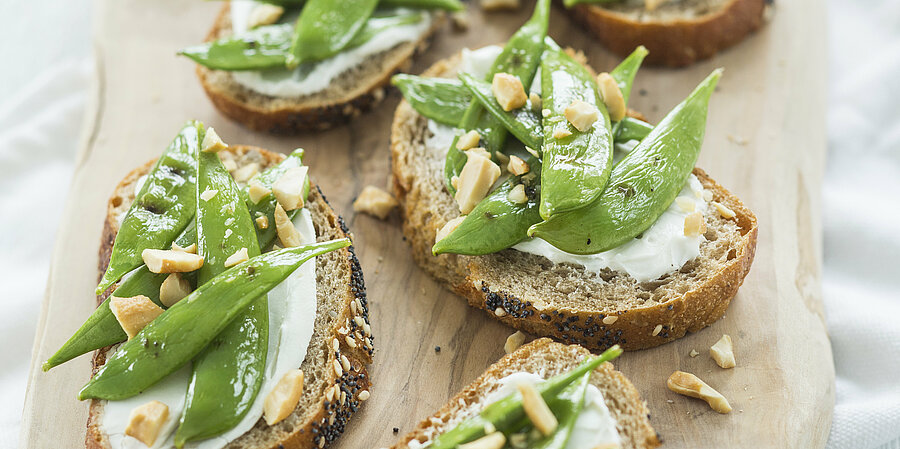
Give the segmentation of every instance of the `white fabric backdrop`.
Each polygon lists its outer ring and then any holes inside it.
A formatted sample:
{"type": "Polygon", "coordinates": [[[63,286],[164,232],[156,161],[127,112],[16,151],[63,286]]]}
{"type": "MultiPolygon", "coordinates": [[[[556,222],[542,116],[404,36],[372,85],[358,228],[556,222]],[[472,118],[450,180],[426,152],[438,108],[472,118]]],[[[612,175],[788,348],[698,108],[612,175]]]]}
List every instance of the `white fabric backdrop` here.
{"type": "MultiPolygon", "coordinates": [[[[829,19],[830,68],[829,159],[824,188],[824,295],[837,372],[837,401],[829,448],[900,448],[900,325],[900,298],[894,285],[900,277],[900,239],[896,232],[900,218],[900,88],[900,2],[888,0],[831,0],[829,19]]],[[[90,79],[89,6],[87,0],[56,1],[51,9],[43,2],[0,1],[0,40],[7,65],[0,72],[0,212],[0,285],[4,286],[0,332],[0,360],[4,360],[0,383],[0,449],[16,448],[32,342],[60,211],[58,202],[68,188],[90,79]]]]}

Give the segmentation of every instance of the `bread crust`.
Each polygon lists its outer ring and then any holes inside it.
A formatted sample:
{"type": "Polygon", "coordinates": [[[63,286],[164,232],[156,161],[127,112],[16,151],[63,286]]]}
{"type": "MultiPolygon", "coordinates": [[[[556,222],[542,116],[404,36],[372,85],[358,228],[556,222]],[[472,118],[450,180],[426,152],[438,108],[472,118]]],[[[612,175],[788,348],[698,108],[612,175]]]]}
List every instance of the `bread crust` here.
{"type": "MultiPolygon", "coordinates": [[[[421,443],[428,441],[431,432],[439,434],[450,429],[446,423],[466,412],[473,415],[476,411],[472,408],[483,406],[479,403],[490,392],[498,380],[514,372],[521,371],[535,372],[528,369],[535,359],[551,354],[555,359],[568,359],[569,365],[562,372],[573,368],[582,360],[590,355],[589,351],[577,345],[563,345],[544,337],[533,341],[508,354],[492,365],[479,377],[453,397],[439,410],[433,415],[422,420],[414,429],[393,445],[390,449],[409,449],[408,443],[412,440],[417,440],[421,443]]],[[[638,391],[624,375],[613,368],[612,363],[606,362],[595,370],[590,382],[600,388],[607,405],[619,424],[618,429],[624,448],[654,448],[660,445],[660,439],[650,423],[648,410],[638,391]]],[[[560,372],[547,373],[548,378],[560,372]]]]}
{"type": "MultiPolygon", "coordinates": [[[[651,306],[631,309],[627,308],[579,310],[545,308],[537,309],[530,298],[520,298],[485,282],[481,264],[486,256],[471,257],[452,254],[432,255],[431,250],[437,230],[459,211],[434,211],[427,188],[437,183],[448,204],[454,204],[443,186],[443,180],[420,180],[412,166],[410,146],[417,133],[421,133],[425,120],[404,100],[399,104],[395,113],[391,138],[393,191],[400,204],[404,234],[411,247],[414,260],[427,272],[440,281],[449,289],[466,299],[469,305],[487,312],[489,316],[514,328],[539,336],[547,336],[566,343],[579,343],[594,351],[601,351],[616,343],[628,351],[657,346],[708,326],[722,317],[748,272],[755,256],[758,228],[756,217],[742,202],[697,167],[693,171],[705,188],[713,193],[713,200],[727,206],[737,214],[734,220],[741,233],[740,242],[729,254],[730,259],[705,282],[677,297],[651,306]],[[617,315],[615,322],[607,324],[602,320],[610,313],[617,315]],[[500,306],[507,313],[502,317],[493,312],[500,306]]],[[[455,69],[459,61],[458,55],[436,63],[422,75],[439,76],[455,69]]]]}
{"type": "MultiPolygon", "coordinates": [[[[322,291],[321,279],[330,273],[321,273],[327,264],[339,264],[346,275],[341,281],[345,288],[340,293],[340,312],[322,329],[317,322],[315,333],[327,332],[328,336],[325,340],[330,348],[333,337],[339,341],[339,349],[329,351],[325,364],[329,367],[343,355],[351,362],[351,370],[338,377],[332,368],[324,370],[327,377],[323,384],[330,388],[335,385],[348,394],[345,401],[328,401],[323,391],[312,391],[313,386],[307,384],[300,402],[304,403],[310,396],[315,402],[315,410],[294,410],[294,416],[302,412],[307,416],[304,422],[290,430],[278,429],[285,435],[277,441],[265,446],[253,445],[254,449],[309,449],[327,447],[342,433],[350,417],[362,404],[355,395],[372,387],[367,367],[371,363],[374,352],[374,338],[371,333],[365,334],[353,319],[358,316],[369,325],[369,310],[362,270],[352,245],[317,258],[318,290],[322,291]],[[340,328],[350,329],[359,343],[356,348],[351,348],[343,337],[340,328]],[[354,314],[350,304],[358,300],[358,313],[354,314]]],[[[154,159],[130,171],[117,186],[108,203],[99,252],[99,279],[109,262],[112,247],[118,228],[117,212],[123,209],[127,210],[134,198],[133,183],[153,167],[154,159]]],[[[314,223],[324,223],[327,229],[317,231],[317,240],[323,241],[339,238],[352,238],[341,216],[336,214],[319,188],[313,184],[308,202],[314,223]]],[[[92,399],[87,424],[86,449],[110,449],[110,442],[101,429],[103,401],[92,399]]],[[[261,170],[284,159],[285,155],[250,146],[231,146],[227,151],[237,154],[256,152],[262,156],[261,170]]],[[[93,357],[92,377],[105,362],[110,346],[96,351],[93,357]]],[[[269,428],[261,417],[252,429],[228,445],[226,449],[244,440],[251,432],[266,432],[269,428]]],[[[115,285],[97,298],[99,304],[115,290],[115,285]]]]}
{"type": "MultiPolygon", "coordinates": [[[[292,134],[300,132],[324,130],[343,123],[372,108],[384,99],[392,74],[409,70],[414,57],[428,46],[431,37],[443,21],[443,16],[438,14],[430,29],[416,41],[403,43],[377,56],[387,68],[376,76],[359,80],[338,98],[320,102],[314,98],[301,97],[287,104],[274,104],[276,98],[252,91],[236,83],[228,72],[210,69],[198,64],[196,68],[196,73],[208,97],[221,113],[253,130],[278,134],[292,134]],[[265,99],[262,105],[252,104],[245,99],[249,96],[265,99]]],[[[222,7],[205,41],[210,41],[231,34],[230,4],[226,2],[222,7]]]]}
{"type": "Polygon", "coordinates": [[[644,63],[674,67],[685,66],[709,57],[739,42],[763,24],[766,0],[730,0],[720,10],[693,18],[682,18],[674,20],[654,20],[638,21],[624,14],[597,5],[581,4],[569,10],[569,15],[588,29],[602,44],[613,52],[624,57],[630,53],[639,45],[644,45],[650,51],[644,63]]]}

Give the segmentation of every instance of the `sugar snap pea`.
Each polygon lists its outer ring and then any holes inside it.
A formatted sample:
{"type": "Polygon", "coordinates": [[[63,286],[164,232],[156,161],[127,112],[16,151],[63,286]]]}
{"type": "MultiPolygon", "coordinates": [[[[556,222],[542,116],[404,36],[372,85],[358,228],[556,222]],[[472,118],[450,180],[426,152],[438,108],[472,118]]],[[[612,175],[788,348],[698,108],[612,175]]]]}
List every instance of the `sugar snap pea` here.
{"type": "Polygon", "coordinates": [[[473,98],[471,92],[458,80],[443,78],[425,77],[403,74],[398,74],[393,76],[391,81],[401,92],[403,96],[417,112],[426,117],[439,123],[456,127],[459,123],[460,119],[465,113],[473,98]]]}
{"type": "Polygon", "coordinates": [[[543,121],[543,139],[540,214],[545,220],[564,212],[580,209],[593,202],[602,192],[607,182],[612,165],[613,143],[608,112],[599,95],[595,80],[584,67],[556,45],[549,42],[541,62],[543,106],[545,110],[543,121]],[[574,100],[579,100],[599,110],[599,118],[584,132],[578,130],[566,119],[565,112],[574,100]]]}
{"type": "Polygon", "coordinates": [[[651,226],[672,202],[683,187],[694,166],[703,141],[709,99],[721,74],[721,68],[711,73],[683,102],[678,105],[624,158],[614,168],[608,184],[597,202],[588,207],[556,215],[531,227],[529,235],[542,238],[563,251],[576,254],[593,254],[614,248],[625,243],[651,226]]]}
{"type": "MultiPolygon", "coordinates": [[[[452,429],[433,439],[430,449],[455,449],[458,445],[478,439],[485,434],[485,426],[489,424],[501,431],[507,431],[525,416],[523,408],[521,395],[515,394],[506,397],[485,407],[479,414],[465,420],[452,429]]],[[[566,373],[558,375],[536,386],[537,389],[545,400],[550,400],[569,385],[591,372],[604,362],[614,359],[622,353],[621,347],[616,345],[603,352],[600,356],[588,358],[577,367],[566,373]]]]}
{"type": "MultiPolygon", "coordinates": [[[[518,77],[527,92],[539,66],[549,22],[549,0],[538,0],[532,16],[509,40],[501,53],[493,63],[486,81],[491,81],[495,73],[507,73],[518,77]]],[[[501,123],[483,108],[478,102],[473,100],[457,126],[466,130],[476,129],[481,136],[481,145],[491,153],[502,150],[508,134],[501,123]]],[[[452,184],[452,178],[459,175],[467,159],[464,153],[456,147],[458,136],[453,140],[446,157],[444,174],[446,187],[451,194],[455,194],[456,190],[452,184]]]]}
{"type": "Polygon", "coordinates": [[[543,138],[541,120],[540,116],[534,110],[530,98],[525,106],[509,111],[504,111],[493,95],[491,85],[484,81],[478,80],[466,73],[459,73],[459,78],[479,103],[485,109],[512,134],[525,145],[532,148],[541,148],[543,138]]]}
{"type": "Polygon", "coordinates": [[[212,69],[232,71],[266,69],[276,67],[285,67],[287,60],[287,56],[290,52],[293,32],[294,28],[292,24],[277,24],[258,27],[238,35],[221,38],[217,40],[196,45],[180,50],[179,54],[187,57],[204,66],[212,69]]]}
{"type": "Polygon", "coordinates": [[[527,238],[527,231],[530,226],[541,221],[538,211],[540,192],[540,161],[532,156],[528,161],[530,170],[525,181],[522,176],[512,176],[477,205],[453,231],[434,245],[432,250],[434,254],[450,253],[468,255],[481,255],[494,253],[513,246],[527,238]],[[526,186],[527,203],[519,204],[509,200],[509,192],[520,182],[526,186]]]}
{"type": "Polygon", "coordinates": [[[306,261],[312,258],[351,245],[347,238],[267,252],[226,270],[168,309],[117,350],[77,395],[80,400],[91,398],[114,400],[124,399],[140,393],[183,366],[204,349],[222,329],[251,303],[280,283],[306,261]]]}
{"type": "Polygon", "coordinates": [[[323,60],[338,53],[350,44],[353,38],[363,27],[375,9],[378,0],[342,0],[338,9],[333,0],[308,0],[305,5],[296,23],[290,52],[287,58],[287,67],[294,67],[302,62],[323,60]]]}
{"type": "MultiPolygon", "coordinates": [[[[275,221],[274,217],[277,201],[271,192],[254,203],[249,196],[249,185],[243,189],[244,200],[252,219],[266,215],[269,226],[262,228],[257,228],[258,245],[261,250],[267,249],[275,239],[277,231],[274,225],[275,221]]],[[[268,189],[289,169],[302,166],[302,160],[304,153],[304,149],[296,149],[278,164],[262,172],[251,180],[258,182],[268,189]]],[[[304,185],[303,197],[305,201],[309,193],[309,182],[304,185]]],[[[292,219],[299,209],[288,212],[288,217],[292,219]]]]}
{"type": "Polygon", "coordinates": [[[615,131],[615,142],[626,142],[632,140],[642,141],[653,129],[653,126],[641,120],[630,117],[627,117],[617,123],[615,131]]]}
{"type": "MultiPolygon", "coordinates": [[[[213,437],[237,425],[249,409],[261,388],[267,356],[268,334],[268,298],[264,293],[237,315],[212,341],[206,348],[193,359],[192,374],[185,401],[185,407],[175,437],[175,444],[179,449],[187,442],[213,437]]],[[[260,254],[257,236],[241,190],[215,153],[200,153],[199,158],[197,192],[197,206],[198,252],[205,260],[199,271],[198,280],[201,285],[226,270],[225,263],[227,258],[239,251],[246,251],[250,258],[260,254]],[[203,191],[215,191],[215,195],[204,200],[202,195],[203,191]]]]}
{"type": "Polygon", "coordinates": [[[195,206],[193,198],[196,180],[197,156],[204,131],[201,123],[192,121],[186,124],[153,167],[121,224],[114,242],[109,264],[96,290],[96,294],[100,294],[124,275],[143,264],[142,251],[147,248],[156,249],[168,247],[194,216],[195,206]]]}

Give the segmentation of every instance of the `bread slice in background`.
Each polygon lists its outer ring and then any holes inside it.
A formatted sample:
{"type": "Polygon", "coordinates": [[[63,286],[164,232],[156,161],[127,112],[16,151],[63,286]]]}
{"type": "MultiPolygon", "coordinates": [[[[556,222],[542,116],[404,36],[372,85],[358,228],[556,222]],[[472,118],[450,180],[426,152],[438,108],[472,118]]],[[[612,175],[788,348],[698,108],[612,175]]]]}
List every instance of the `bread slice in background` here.
{"type": "Polygon", "coordinates": [[[584,25],[606,47],[620,56],[627,56],[639,45],[645,45],[649,51],[645,63],[675,67],[689,65],[696,61],[708,58],[720,51],[736,44],[763,24],[767,0],[668,0],[651,12],[647,10],[643,1],[626,0],[605,4],[580,4],[569,10],[570,16],[584,25]]]}
{"type": "MultiPolygon", "coordinates": [[[[362,271],[352,246],[316,257],[317,311],[312,338],[305,358],[300,367],[304,374],[303,394],[296,410],[283,421],[270,428],[261,417],[252,429],[225,447],[229,449],[247,449],[318,448],[331,443],[343,432],[350,417],[361,404],[356,395],[371,386],[367,365],[372,363],[374,336],[355,323],[354,316],[360,316],[368,326],[368,305],[362,271]],[[338,378],[332,367],[336,359],[339,363],[341,355],[347,356],[353,368],[338,378]],[[346,392],[346,400],[327,400],[326,391],[336,385],[346,392]],[[358,344],[352,349],[347,343],[342,328],[348,330],[358,344]],[[336,352],[332,346],[334,338],[340,342],[336,352]],[[358,301],[357,307],[350,307],[353,301],[358,301]]],[[[107,212],[100,248],[100,276],[105,271],[119,224],[118,217],[127,211],[134,199],[135,182],[150,170],[155,161],[150,161],[129,173],[118,185],[108,203],[107,212]]],[[[351,237],[342,218],[334,212],[320,190],[313,185],[307,204],[317,236],[317,242],[351,237]]],[[[284,155],[249,146],[233,146],[224,151],[232,153],[239,168],[253,162],[259,163],[261,171],[283,160],[284,155]]],[[[109,440],[102,430],[103,400],[91,400],[86,439],[87,449],[110,449],[109,440]]],[[[95,352],[92,376],[104,364],[109,347],[95,352]]],[[[98,298],[98,305],[107,296],[108,292],[98,298]]]]}
{"type": "MultiPolygon", "coordinates": [[[[460,216],[457,204],[444,187],[443,175],[445,151],[429,150],[424,143],[429,134],[427,120],[416,112],[405,100],[396,108],[391,137],[393,187],[403,218],[403,231],[418,264],[447,287],[466,299],[470,306],[485,310],[492,317],[512,327],[539,336],[547,336],[566,343],[579,343],[592,350],[603,350],[616,343],[628,351],[660,345],[701,329],[721,318],[749,270],[755,254],[757,231],[756,217],[742,202],[699,169],[693,171],[715,200],[737,213],[734,219],[723,219],[712,206],[704,216],[708,229],[700,256],[675,272],[655,281],[639,283],[628,275],[611,271],[594,275],[575,265],[554,264],[545,258],[510,249],[484,256],[466,256],[451,254],[431,255],[436,233],[447,221],[460,216]],[[617,315],[615,321],[606,317],[617,315]]],[[[461,57],[457,55],[438,62],[425,72],[423,76],[455,76],[461,57]]]]}
{"type": "MultiPolygon", "coordinates": [[[[572,370],[590,355],[589,351],[577,345],[565,345],[541,338],[523,346],[494,363],[489,369],[445,404],[438,412],[422,421],[390,449],[408,449],[410,440],[426,443],[436,436],[450,430],[464,419],[478,413],[486,406],[485,399],[499,388],[499,380],[515,372],[528,372],[538,374],[546,379],[572,370]]],[[[599,389],[610,412],[616,422],[623,449],[637,449],[654,448],[660,445],[660,439],[650,424],[648,408],[631,382],[610,363],[606,361],[591,374],[590,383],[599,389]]]]}
{"type": "MultiPolygon", "coordinates": [[[[393,74],[408,70],[411,66],[413,57],[428,46],[429,38],[443,22],[439,13],[428,31],[416,41],[401,43],[389,50],[371,56],[358,66],[339,75],[326,90],[300,97],[274,97],[256,92],[236,82],[230,72],[210,69],[198,64],[196,73],[209,98],[221,113],[253,130],[284,134],[325,129],[343,123],[378,104],[385,96],[385,91],[393,74]]],[[[225,2],[206,40],[210,41],[231,35],[230,3],[225,2]]]]}

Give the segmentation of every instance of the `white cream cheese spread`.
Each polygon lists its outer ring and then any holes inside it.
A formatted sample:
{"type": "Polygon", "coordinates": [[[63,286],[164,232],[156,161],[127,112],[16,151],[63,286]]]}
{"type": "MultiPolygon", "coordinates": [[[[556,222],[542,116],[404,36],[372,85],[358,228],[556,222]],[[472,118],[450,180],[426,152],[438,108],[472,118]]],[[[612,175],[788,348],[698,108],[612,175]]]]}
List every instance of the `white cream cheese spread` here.
{"type": "MultiPolygon", "coordinates": [[[[298,368],[304,359],[312,337],[317,308],[316,291],[315,259],[310,259],[268,293],[269,333],[265,376],[259,393],[246,415],[237,426],[214,438],[186,444],[185,448],[198,449],[220,449],[252,428],[262,415],[263,405],[266,396],[288,370],[298,368]]],[[[169,416],[152,448],[174,448],[174,434],[183,411],[186,390],[190,380],[191,369],[188,365],[164,379],[143,393],[128,399],[116,401],[105,401],[101,427],[108,437],[112,449],[146,449],[146,445],[124,433],[128,423],[131,410],[152,400],[160,401],[169,407],[169,416]]],[[[316,238],[310,212],[303,208],[292,221],[301,235],[302,243],[314,243],[316,238]]]]}
{"type": "MultiPolygon", "coordinates": [[[[310,95],[324,90],[343,73],[360,65],[369,57],[388,50],[404,42],[416,41],[427,32],[431,25],[432,18],[429,12],[422,11],[422,20],[415,23],[391,27],[377,34],[367,42],[357,47],[343,51],[325,60],[300,64],[296,69],[274,69],[255,71],[235,71],[231,73],[234,80],[245,87],[262,94],[277,97],[297,97],[310,95]]],[[[231,12],[232,27],[236,34],[246,30],[251,10],[259,3],[254,1],[232,1],[231,12]]]]}

